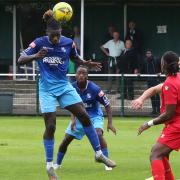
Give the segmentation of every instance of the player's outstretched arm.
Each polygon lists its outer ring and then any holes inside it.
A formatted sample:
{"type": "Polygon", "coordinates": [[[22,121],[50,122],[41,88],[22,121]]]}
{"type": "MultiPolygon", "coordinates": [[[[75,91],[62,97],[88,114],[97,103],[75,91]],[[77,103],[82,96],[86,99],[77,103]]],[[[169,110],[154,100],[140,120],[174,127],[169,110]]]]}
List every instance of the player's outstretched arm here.
{"type": "Polygon", "coordinates": [[[100,71],[102,67],[101,63],[90,60],[86,60],[88,61],[82,59],[80,56],[75,56],[77,57],[73,57],[72,60],[76,63],[80,65],[86,66],[90,69],[96,69],[94,70],[100,71]]]}
{"type": "Polygon", "coordinates": [[[174,115],[176,111],[176,105],[174,104],[168,104],[170,105],[166,105],[166,108],[164,113],[163,113],[157,117],[147,122],[146,122],[139,127],[138,131],[138,135],[139,135],[144,131],[148,129],[152,126],[162,124],[166,122],[171,120],[171,119],[174,115]]]}
{"type": "Polygon", "coordinates": [[[112,113],[110,104],[105,107],[105,108],[107,115],[108,119],[107,128],[108,133],[110,129],[116,136],[116,128],[113,126],[112,121],[112,113]]]}
{"type": "Polygon", "coordinates": [[[144,92],[140,97],[136,99],[131,102],[131,106],[132,108],[138,110],[136,109],[141,109],[143,105],[144,101],[153,96],[156,94],[161,92],[161,89],[163,84],[160,84],[156,86],[150,88],[145,91],[144,92]]]}
{"type": "Polygon", "coordinates": [[[36,54],[30,55],[23,54],[19,57],[18,62],[18,64],[23,65],[21,64],[26,64],[33,61],[34,60],[36,60],[41,59],[45,57],[47,53],[47,49],[43,48],[44,49],[40,49],[36,54]]]}

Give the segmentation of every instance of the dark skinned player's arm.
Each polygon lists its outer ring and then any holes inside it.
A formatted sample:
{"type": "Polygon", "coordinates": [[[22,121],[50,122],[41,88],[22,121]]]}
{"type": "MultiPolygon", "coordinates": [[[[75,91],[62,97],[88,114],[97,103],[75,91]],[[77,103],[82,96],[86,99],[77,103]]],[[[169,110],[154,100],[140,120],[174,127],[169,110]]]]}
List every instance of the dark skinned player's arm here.
{"type": "Polygon", "coordinates": [[[108,106],[105,106],[105,110],[107,115],[108,120],[108,124],[111,124],[112,126],[112,113],[110,104],[106,105],[108,106]]]}
{"type": "Polygon", "coordinates": [[[159,116],[153,119],[153,124],[155,125],[162,124],[170,120],[172,120],[170,119],[174,116],[176,109],[176,105],[174,104],[169,104],[171,105],[166,105],[166,107],[164,108],[166,108],[164,113],[163,113],[159,116]]]}
{"type": "Polygon", "coordinates": [[[176,110],[176,104],[169,104],[165,106],[165,112],[163,113],[159,116],[149,121],[144,123],[144,124],[139,127],[138,131],[138,135],[139,135],[145,130],[151,127],[152,126],[162,124],[168,121],[170,121],[175,114],[176,110]]]}
{"type": "Polygon", "coordinates": [[[80,65],[85,65],[86,61],[82,59],[79,55],[75,56],[71,56],[71,60],[80,65]]]}
{"type": "Polygon", "coordinates": [[[78,54],[77,56],[71,57],[71,60],[80,65],[87,66],[89,68],[95,68],[97,70],[101,70],[102,66],[101,63],[92,61],[93,60],[87,60],[87,61],[82,59],[78,54]]]}
{"type": "Polygon", "coordinates": [[[20,65],[26,64],[30,62],[31,62],[36,59],[36,55],[35,54],[33,55],[22,55],[18,58],[18,62],[16,62],[20,65]]]}
{"type": "Polygon", "coordinates": [[[21,65],[26,64],[33,61],[34,60],[36,60],[41,59],[45,57],[47,53],[47,49],[43,49],[45,48],[41,49],[35,54],[31,55],[22,54],[18,59],[18,64],[21,65]]]}

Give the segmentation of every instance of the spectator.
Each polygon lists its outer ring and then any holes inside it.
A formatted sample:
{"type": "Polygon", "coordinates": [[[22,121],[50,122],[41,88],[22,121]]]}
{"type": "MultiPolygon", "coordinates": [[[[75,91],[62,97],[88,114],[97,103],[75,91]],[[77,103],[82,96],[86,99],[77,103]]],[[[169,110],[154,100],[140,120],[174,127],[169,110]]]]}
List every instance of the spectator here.
{"type": "Polygon", "coordinates": [[[142,34],[139,29],[136,28],[136,23],[134,21],[130,21],[128,24],[128,27],[126,35],[125,40],[130,39],[132,41],[133,45],[134,48],[136,49],[138,57],[138,62],[140,69],[143,64],[142,61],[143,60],[142,55],[142,34]]]}
{"type": "MultiPolygon", "coordinates": [[[[137,74],[138,72],[137,54],[135,48],[134,48],[131,40],[130,39],[125,41],[125,48],[120,57],[117,64],[117,69],[116,73],[119,74],[119,73],[124,74],[137,74]]],[[[124,97],[125,99],[132,100],[134,97],[134,89],[133,82],[131,78],[125,77],[124,80],[124,85],[123,89],[124,97]]],[[[119,79],[117,83],[118,85],[119,83],[119,79]]]]}
{"type": "MultiPolygon", "coordinates": [[[[115,32],[115,28],[116,30],[115,26],[111,25],[109,26],[108,26],[106,34],[105,34],[101,44],[103,44],[107,42],[108,41],[113,39],[113,32],[115,32]]],[[[103,67],[103,71],[106,73],[108,73],[108,61],[103,61],[102,63],[103,67]]],[[[105,58],[105,56],[102,57],[105,58]]]]}
{"type": "MultiPolygon", "coordinates": [[[[120,36],[119,32],[115,32],[117,31],[113,32],[113,39],[108,41],[103,45],[100,47],[101,49],[108,58],[108,74],[112,74],[116,73],[116,67],[118,59],[120,56],[123,50],[125,49],[124,42],[120,40],[120,36]]],[[[113,81],[112,77],[108,76],[108,89],[107,93],[111,93],[112,87],[112,79],[113,81]]]]}
{"type": "MultiPolygon", "coordinates": [[[[152,50],[148,49],[149,50],[146,50],[144,66],[143,65],[142,73],[147,74],[157,74],[161,72],[160,68],[161,64],[159,59],[155,58],[153,55],[152,50]]],[[[151,115],[156,115],[160,113],[160,99],[159,94],[157,94],[151,97],[152,109],[153,109],[151,113],[151,115]]],[[[159,79],[156,77],[149,77],[148,76],[147,81],[148,88],[155,86],[159,84],[159,79]]]]}

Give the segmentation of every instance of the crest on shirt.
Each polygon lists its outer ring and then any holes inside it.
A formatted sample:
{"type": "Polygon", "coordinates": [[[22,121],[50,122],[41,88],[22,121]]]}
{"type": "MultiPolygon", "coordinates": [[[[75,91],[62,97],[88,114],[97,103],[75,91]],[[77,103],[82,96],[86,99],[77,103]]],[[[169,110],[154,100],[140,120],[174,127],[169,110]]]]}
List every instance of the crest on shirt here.
{"type": "Polygon", "coordinates": [[[169,88],[166,84],[165,89],[166,90],[170,89],[169,88]]]}
{"type": "Polygon", "coordinates": [[[165,136],[165,134],[163,134],[162,133],[161,138],[164,138],[165,136]]]}
{"type": "Polygon", "coordinates": [[[105,93],[101,90],[98,95],[100,96],[98,97],[102,97],[104,94],[105,93]]]}
{"type": "Polygon", "coordinates": [[[61,47],[61,49],[63,52],[67,52],[66,51],[65,47],[61,47]]]}
{"type": "Polygon", "coordinates": [[[89,93],[87,93],[87,98],[90,99],[91,98],[91,94],[89,93]]]}
{"type": "Polygon", "coordinates": [[[29,45],[31,48],[35,48],[36,46],[37,45],[33,42],[29,45]]]}

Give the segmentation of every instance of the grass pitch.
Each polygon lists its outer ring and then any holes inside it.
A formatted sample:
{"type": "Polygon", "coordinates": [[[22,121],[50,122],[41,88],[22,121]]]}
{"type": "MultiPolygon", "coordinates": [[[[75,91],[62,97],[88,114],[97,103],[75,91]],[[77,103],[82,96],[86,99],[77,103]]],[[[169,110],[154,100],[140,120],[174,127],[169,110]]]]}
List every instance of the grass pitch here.
{"type": "MultiPolygon", "coordinates": [[[[104,134],[108,144],[110,158],[116,161],[117,167],[111,171],[105,171],[103,164],[94,163],[94,154],[90,145],[86,137],[81,141],[74,140],[70,146],[63,162],[62,168],[58,172],[60,179],[65,180],[142,180],[151,176],[149,158],[150,149],[159,135],[162,128],[162,126],[153,127],[139,136],[137,136],[137,130],[140,124],[149,119],[147,118],[114,118],[114,124],[117,129],[117,134],[116,136],[106,131],[106,125],[104,134]]],[[[42,117],[27,117],[23,116],[13,117],[0,116],[0,180],[48,180],[45,169],[45,158],[42,140],[42,136],[44,129],[44,125],[42,117]]],[[[57,117],[57,123],[55,147],[55,159],[59,143],[64,136],[64,132],[69,122],[69,117],[57,117]]],[[[180,178],[180,170],[179,172],[180,162],[177,152],[173,152],[171,155],[171,163],[176,179],[180,178]]]]}

